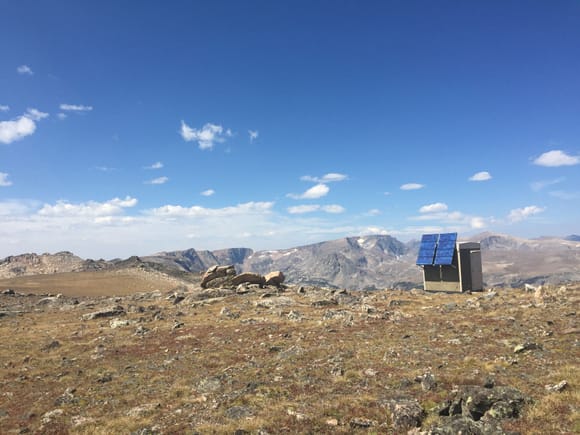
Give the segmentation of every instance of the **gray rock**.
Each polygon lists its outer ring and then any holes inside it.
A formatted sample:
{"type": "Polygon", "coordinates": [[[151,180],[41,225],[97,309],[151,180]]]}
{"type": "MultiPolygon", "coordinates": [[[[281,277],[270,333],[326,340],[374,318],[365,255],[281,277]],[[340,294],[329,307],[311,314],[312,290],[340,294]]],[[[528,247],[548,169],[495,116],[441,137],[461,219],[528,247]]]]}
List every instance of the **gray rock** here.
{"type": "Polygon", "coordinates": [[[292,310],[287,314],[287,317],[289,320],[297,322],[297,321],[301,321],[303,319],[303,315],[298,311],[292,310]]]}
{"type": "Polygon", "coordinates": [[[358,428],[367,428],[372,427],[377,425],[376,421],[365,418],[361,418],[357,417],[352,419],[351,420],[349,424],[351,428],[355,429],[358,428]]]}
{"type": "Polygon", "coordinates": [[[112,319],[109,323],[110,328],[114,329],[130,325],[130,321],[128,320],[116,319],[112,319]]]}
{"type": "Polygon", "coordinates": [[[221,310],[220,312],[220,316],[225,317],[231,319],[236,319],[240,317],[240,313],[238,312],[232,312],[229,308],[224,306],[221,310]]]}
{"type": "Polygon", "coordinates": [[[493,408],[496,403],[499,403],[487,417],[494,418],[518,417],[523,409],[524,405],[530,401],[528,397],[523,395],[520,391],[512,387],[504,387],[486,388],[478,386],[465,386],[459,393],[459,398],[461,402],[462,415],[471,418],[476,421],[480,420],[487,413],[493,408]]]}
{"type": "Polygon", "coordinates": [[[546,385],[545,388],[547,391],[552,392],[560,392],[567,388],[568,384],[569,383],[565,380],[562,381],[554,385],[546,385]]]}
{"type": "Polygon", "coordinates": [[[227,417],[236,420],[249,417],[253,415],[253,413],[251,409],[247,407],[243,406],[234,406],[229,408],[225,411],[226,418],[227,417]]]}
{"type": "Polygon", "coordinates": [[[420,426],[425,416],[425,412],[418,402],[417,400],[412,399],[410,400],[394,400],[389,403],[389,409],[391,414],[391,418],[393,423],[393,427],[397,433],[402,432],[402,430],[409,429],[420,426]]]}
{"type": "Polygon", "coordinates": [[[467,435],[503,435],[504,433],[498,425],[494,422],[487,422],[475,421],[471,418],[459,415],[447,419],[442,423],[430,429],[427,433],[430,435],[456,435],[460,434],[467,435]]]}
{"type": "Polygon", "coordinates": [[[430,373],[426,373],[426,374],[422,376],[420,381],[422,390],[425,391],[429,391],[435,388],[436,386],[435,376],[430,373]]]}
{"type": "Polygon", "coordinates": [[[542,346],[536,343],[530,342],[525,342],[527,343],[520,344],[514,347],[514,353],[521,353],[530,350],[535,350],[542,349],[542,346]]]}
{"type": "Polygon", "coordinates": [[[123,307],[119,305],[115,306],[109,307],[98,311],[82,315],[82,320],[90,320],[102,318],[119,316],[125,314],[125,311],[123,307]]]}
{"type": "Polygon", "coordinates": [[[45,413],[41,418],[41,422],[44,426],[45,425],[49,424],[60,417],[63,416],[64,412],[62,409],[55,409],[45,413]]]}

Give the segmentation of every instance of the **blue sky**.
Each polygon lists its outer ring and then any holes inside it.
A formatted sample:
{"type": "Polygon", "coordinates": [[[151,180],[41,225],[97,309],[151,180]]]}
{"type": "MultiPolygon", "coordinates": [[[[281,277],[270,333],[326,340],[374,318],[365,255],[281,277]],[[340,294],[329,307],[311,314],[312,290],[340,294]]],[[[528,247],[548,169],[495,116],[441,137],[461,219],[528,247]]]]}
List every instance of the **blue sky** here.
{"type": "Polygon", "coordinates": [[[0,35],[0,256],[31,252],[72,251],[84,257],[109,258],[189,248],[208,249],[242,246],[258,249],[277,249],[347,236],[388,233],[402,240],[417,238],[424,232],[457,231],[463,236],[491,230],[526,237],[580,233],[580,2],[575,0],[543,1],[383,1],[175,1],[171,2],[87,1],[2,1],[0,35]]]}

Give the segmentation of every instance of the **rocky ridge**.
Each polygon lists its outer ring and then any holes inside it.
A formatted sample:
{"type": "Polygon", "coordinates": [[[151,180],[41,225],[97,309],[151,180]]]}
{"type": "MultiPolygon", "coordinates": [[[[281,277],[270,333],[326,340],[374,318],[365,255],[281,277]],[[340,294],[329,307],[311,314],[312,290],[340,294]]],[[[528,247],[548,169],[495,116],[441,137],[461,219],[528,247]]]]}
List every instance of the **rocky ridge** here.
{"type": "MultiPolygon", "coordinates": [[[[83,260],[70,253],[47,255],[27,254],[0,260],[0,277],[7,277],[70,271],[118,269],[125,267],[141,267],[183,277],[190,273],[201,273],[213,266],[233,265],[237,273],[246,272],[264,274],[272,270],[278,270],[284,273],[288,283],[366,290],[387,288],[398,289],[410,289],[421,285],[422,279],[420,270],[415,264],[419,243],[415,241],[404,243],[390,236],[351,237],[281,250],[255,251],[245,248],[236,248],[213,251],[192,250],[164,252],[142,257],[132,257],[126,260],[83,260]]],[[[564,283],[580,280],[580,242],[554,238],[522,239],[500,234],[483,233],[469,239],[481,243],[484,279],[486,286],[514,286],[564,283]]]]}

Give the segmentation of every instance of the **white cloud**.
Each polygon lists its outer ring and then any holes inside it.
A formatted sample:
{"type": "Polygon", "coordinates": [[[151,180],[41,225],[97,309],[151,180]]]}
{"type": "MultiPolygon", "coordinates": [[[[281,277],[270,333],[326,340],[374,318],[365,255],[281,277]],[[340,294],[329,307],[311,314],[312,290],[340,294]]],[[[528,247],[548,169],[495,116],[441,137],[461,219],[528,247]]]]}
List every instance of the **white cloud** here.
{"type": "Polygon", "coordinates": [[[328,173],[320,177],[306,175],[299,178],[301,179],[299,180],[319,183],[325,183],[343,181],[348,179],[348,175],[337,173],[328,173]]]}
{"type": "Polygon", "coordinates": [[[447,226],[447,230],[452,231],[465,231],[473,229],[481,229],[487,227],[489,222],[493,221],[493,219],[463,213],[459,211],[448,211],[448,206],[443,203],[433,203],[420,208],[421,215],[411,217],[408,219],[415,221],[438,221],[447,226]]]}
{"type": "Polygon", "coordinates": [[[117,198],[104,202],[89,201],[84,203],[74,204],[64,200],[57,201],[56,205],[45,204],[37,213],[42,216],[59,217],[93,217],[117,215],[122,214],[125,208],[133,207],[138,203],[137,199],[128,196],[123,199],[117,198]]]}
{"type": "Polygon", "coordinates": [[[84,105],[64,104],[60,104],[60,110],[64,111],[83,112],[92,111],[93,107],[92,106],[84,105]]]}
{"type": "Polygon", "coordinates": [[[34,108],[28,108],[25,114],[13,120],[7,121],[0,121],[0,143],[10,144],[11,143],[22,139],[27,136],[32,135],[36,130],[36,122],[49,116],[49,114],[40,111],[34,108]]]}
{"type": "Polygon", "coordinates": [[[148,214],[160,217],[217,217],[241,215],[269,212],[275,203],[271,202],[249,202],[234,206],[217,209],[206,208],[199,206],[186,207],[170,205],[167,205],[149,210],[148,214]]]}
{"type": "Polygon", "coordinates": [[[206,191],[201,192],[201,195],[208,197],[213,195],[215,194],[215,190],[211,189],[204,190],[206,191]]]}
{"type": "Polygon", "coordinates": [[[195,141],[197,142],[201,150],[212,149],[216,143],[222,143],[226,141],[225,137],[231,137],[233,134],[230,129],[225,130],[221,125],[207,123],[200,129],[191,128],[182,119],[181,124],[180,134],[184,140],[188,142],[195,141]]]}
{"type": "Polygon", "coordinates": [[[345,212],[345,208],[344,207],[339,205],[334,204],[332,205],[326,205],[321,207],[321,210],[327,213],[335,214],[339,214],[345,212]]]}
{"type": "Polygon", "coordinates": [[[561,177],[551,180],[544,180],[533,182],[530,185],[531,189],[536,192],[541,190],[545,188],[546,187],[561,183],[561,182],[565,181],[565,177],[561,177]]]}
{"type": "Polygon", "coordinates": [[[436,213],[446,211],[448,210],[448,206],[444,203],[438,202],[437,203],[427,204],[429,205],[422,206],[419,210],[420,213],[436,213]]]}
{"type": "Polygon", "coordinates": [[[22,75],[30,75],[30,76],[34,74],[30,67],[26,65],[21,65],[16,68],[17,72],[22,75]]]}
{"type": "Polygon", "coordinates": [[[487,223],[485,218],[480,217],[472,217],[470,220],[470,225],[472,229],[483,229],[487,227],[487,223]]]}
{"type": "Polygon", "coordinates": [[[319,210],[320,209],[320,205],[316,205],[312,204],[313,205],[301,205],[289,207],[287,209],[288,213],[293,214],[302,214],[314,212],[319,210]]]}
{"type": "Polygon", "coordinates": [[[20,140],[27,136],[32,135],[36,129],[36,125],[33,120],[26,116],[21,116],[15,120],[7,121],[0,121],[0,143],[9,144],[15,141],[20,140]]]}
{"type": "Polygon", "coordinates": [[[0,172],[0,187],[5,187],[10,186],[13,184],[12,181],[8,180],[9,175],[8,173],[0,172]]]}
{"type": "Polygon", "coordinates": [[[367,216],[377,216],[381,214],[381,212],[380,210],[375,208],[376,209],[371,209],[368,211],[366,213],[367,216]]]}
{"type": "Polygon", "coordinates": [[[543,212],[545,209],[544,207],[540,207],[533,205],[527,206],[522,208],[512,209],[508,215],[508,219],[513,223],[522,221],[532,216],[543,212]]]}
{"type": "Polygon", "coordinates": [[[486,171],[482,171],[476,173],[468,179],[470,180],[468,181],[486,181],[491,179],[492,177],[490,173],[486,171]]]}
{"type": "Polygon", "coordinates": [[[49,114],[44,112],[42,112],[34,108],[28,108],[24,116],[28,117],[34,121],[38,121],[45,118],[49,116],[49,114]]]}
{"type": "Polygon", "coordinates": [[[330,189],[326,184],[320,183],[310,188],[301,194],[288,194],[287,196],[294,199],[317,199],[325,196],[329,193],[330,189]]]}
{"type": "Polygon", "coordinates": [[[57,114],[57,118],[61,120],[63,120],[67,118],[67,115],[64,113],[61,112],[57,114]]]}
{"type": "Polygon", "coordinates": [[[7,105],[0,105],[0,112],[5,112],[10,110],[10,107],[7,105]]]}
{"type": "Polygon", "coordinates": [[[84,201],[80,203],[62,201],[46,204],[21,200],[0,202],[0,257],[27,252],[57,252],[65,249],[86,258],[104,258],[127,257],[131,255],[146,255],[157,252],[192,248],[201,249],[220,249],[225,247],[242,246],[257,249],[281,249],[360,233],[367,227],[359,227],[340,220],[341,215],[327,213],[340,211],[338,207],[326,206],[315,214],[288,214],[284,208],[279,213],[274,210],[274,202],[251,202],[220,208],[190,207],[177,204],[148,209],[138,209],[137,200],[124,198],[107,201],[84,201]]]}
{"type": "Polygon", "coordinates": [[[159,185],[167,183],[169,180],[169,178],[165,176],[160,177],[156,178],[155,178],[144,183],[146,184],[159,185]]]}
{"type": "Polygon", "coordinates": [[[540,166],[550,167],[569,166],[580,164],[580,156],[572,156],[567,154],[561,150],[551,150],[541,155],[534,160],[533,163],[540,166]]]}
{"type": "Polygon", "coordinates": [[[408,183],[400,186],[400,189],[403,190],[407,191],[410,190],[417,190],[421,189],[425,187],[423,184],[415,183],[408,183]]]}
{"type": "Polygon", "coordinates": [[[13,217],[19,218],[28,213],[38,204],[36,204],[26,201],[8,200],[6,201],[0,201],[0,217],[12,216],[13,217]]]}
{"type": "Polygon", "coordinates": [[[332,214],[339,214],[345,211],[344,207],[337,205],[324,205],[324,206],[313,204],[303,205],[288,207],[287,209],[288,213],[293,214],[301,214],[310,213],[318,211],[321,211],[332,214]]]}
{"type": "Polygon", "coordinates": [[[248,130],[248,132],[250,140],[251,143],[259,137],[259,132],[256,130],[248,130]]]}
{"type": "Polygon", "coordinates": [[[144,169],[152,170],[159,169],[163,168],[164,166],[162,162],[158,161],[149,166],[144,167],[144,169]]]}

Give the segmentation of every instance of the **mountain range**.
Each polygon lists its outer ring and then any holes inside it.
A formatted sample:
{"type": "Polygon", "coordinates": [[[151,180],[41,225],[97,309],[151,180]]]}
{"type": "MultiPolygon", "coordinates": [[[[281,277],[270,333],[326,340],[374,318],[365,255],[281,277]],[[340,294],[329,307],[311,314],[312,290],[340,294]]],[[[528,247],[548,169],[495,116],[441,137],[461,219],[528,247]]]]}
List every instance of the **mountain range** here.
{"type": "MultiPolygon", "coordinates": [[[[422,281],[421,269],[415,265],[419,241],[402,242],[387,234],[344,238],[282,250],[256,251],[246,248],[234,248],[211,251],[190,249],[179,251],[162,252],[142,257],[133,257],[123,260],[85,260],[67,251],[54,254],[27,254],[6,257],[0,261],[0,278],[7,278],[30,275],[120,269],[135,267],[152,269],[176,276],[192,273],[199,273],[214,265],[233,264],[238,271],[250,271],[264,274],[274,270],[281,270],[289,283],[356,289],[375,289],[384,288],[407,289],[420,286],[422,281]]],[[[523,239],[501,234],[482,233],[468,239],[481,243],[484,280],[487,287],[496,286],[520,286],[526,283],[535,284],[580,281],[580,242],[577,235],[563,238],[544,237],[537,239],[523,239]]]]}

